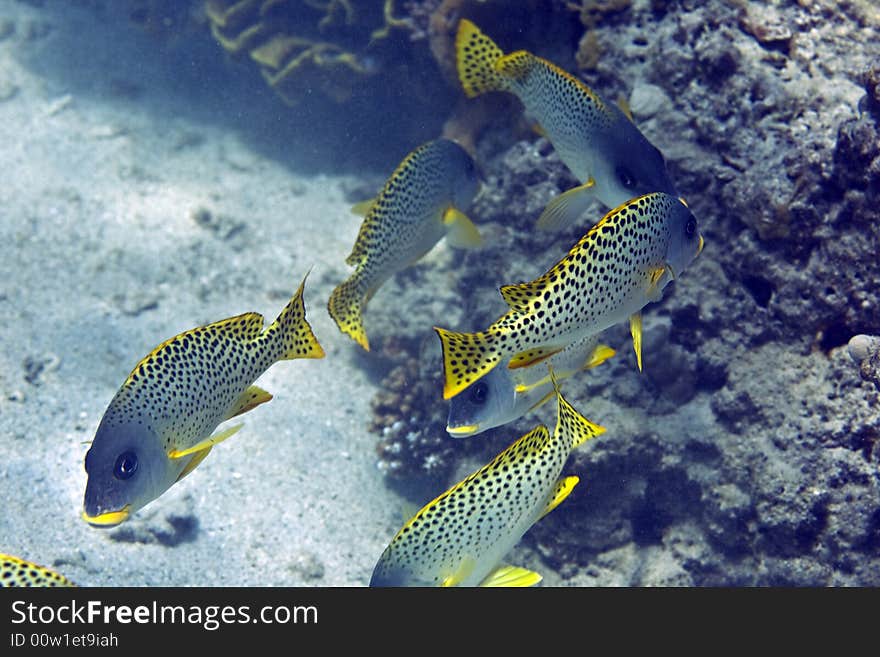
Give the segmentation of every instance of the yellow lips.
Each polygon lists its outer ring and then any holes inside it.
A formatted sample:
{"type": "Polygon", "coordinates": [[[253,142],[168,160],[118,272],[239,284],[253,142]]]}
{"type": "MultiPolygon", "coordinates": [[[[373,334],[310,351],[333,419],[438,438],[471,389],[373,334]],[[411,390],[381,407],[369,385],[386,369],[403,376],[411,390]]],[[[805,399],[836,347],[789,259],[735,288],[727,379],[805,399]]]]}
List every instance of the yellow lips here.
{"type": "Polygon", "coordinates": [[[699,253],[703,250],[704,244],[704,239],[702,235],[700,235],[700,238],[698,250],[697,254],[699,255],[699,253]]]}
{"type": "Polygon", "coordinates": [[[130,505],[126,505],[122,509],[118,511],[102,513],[96,516],[89,516],[84,510],[81,515],[83,519],[91,525],[95,526],[106,527],[114,526],[119,524],[126,520],[130,514],[130,505]]]}
{"type": "Polygon", "coordinates": [[[447,431],[451,436],[456,437],[464,437],[469,436],[477,432],[479,425],[463,425],[455,428],[447,426],[447,431]]]}

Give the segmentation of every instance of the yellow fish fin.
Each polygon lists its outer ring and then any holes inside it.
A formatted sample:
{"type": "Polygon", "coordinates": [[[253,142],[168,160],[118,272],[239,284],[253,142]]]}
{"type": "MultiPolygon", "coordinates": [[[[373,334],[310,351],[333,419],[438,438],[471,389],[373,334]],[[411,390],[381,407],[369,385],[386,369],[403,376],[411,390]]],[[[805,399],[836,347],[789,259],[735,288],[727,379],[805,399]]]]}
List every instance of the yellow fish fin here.
{"type": "Polygon", "coordinates": [[[180,473],[176,481],[178,482],[192,472],[205,458],[210,452],[213,446],[209,446],[201,451],[196,453],[193,457],[180,473]]]}
{"type": "Polygon", "coordinates": [[[306,317],[303,295],[307,275],[303,279],[298,289],[287,305],[272,324],[267,329],[265,335],[270,341],[274,341],[279,352],[278,359],[287,360],[306,358],[323,358],[325,353],[311,329],[306,317]]]}
{"type": "Polygon", "coordinates": [[[519,353],[514,355],[508,364],[508,369],[517,369],[531,366],[549,358],[563,349],[560,347],[537,347],[519,353]]]}
{"type": "Polygon", "coordinates": [[[482,240],[478,230],[471,220],[462,212],[453,207],[449,207],[444,213],[442,219],[448,230],[447,241],[451,246],[459,248],[472,248],[481,246],[482,240]]]}
{"type": "Polygon", "coordinates": [[[542,576],[535,572],[519,567],[507,565],[501,565],[492,572],[480,583],[479,587],[530,587],[536,585],[542,580],[542,576]]]}
{"type": "Polygon", "coordinates": [[[469,576],[476,565],[476,563],[472,556],[466,555],[455,572],[443,579],[440,585],[442,587],[453,587],[457,586],[469,576]]]}
{"type": "Polygon", "coordinates": [[[590,178],[586,183],[568,190],[550,201],[539,218],[536,225],[539,230],[546,231],[559,231],[572,225],[588,210],[593,198],[594,179],[590,178]]]}
{"type": "Polygon", "coordinates": [[[493,334],[488,332],[468,333],[458,333],[434,327],[442,345],[444,368],[444,385],[443,398],[447,400],[453,397],[496,367],[501,360],[501,354],[497,352],[496,343],[493,334]]]}
{"type": "Polygon", "coordinates": [[[368,293],[362,289],[361,276],[356,273],[334,289],[328,302],[328,311],[342,333],[347,334],[365,350],[370,351],[369,343],[362,320],[362,314],[368,300],[368,293]]]}
{"type": "Polygon", "coordinates": [[[38,564],[21,559],[12,555],[0,553],[0,587],[76,587],[77,585],[59,573],[38,564]]]}
{"type": "Polygon", "coordinates": [[[551,368],[551,375],[557,399],[557,423],[553,434],[563,436],[570,445],[573,450],[588,440],[605,433],[605,428],[590,421],[580,413],[562,396],[557,379],[551,368]]]}
{"type": "Polygon", "coordinates": [[[642,371],[642,317],[641,312],[635,312],[630,318],[630,331],[632,336],[633,346],[637,359],[638,370],[642,371]]]}
{"type": "Polygon", "coordinates": [[[358,216],[365,217],[369,212],[375,203],[377,199],[374,197],[354,204],[351,208],[351,213],[358,216]]]}
{"type": "Polygon", "coordinates": [[[659,283],[665,273],[669,272],[671,279],[675,278],[674,272],[670,266],[665,265],[648,271],[649,283],[646,295],[650,301],[655,302],[661,298],[662,292],[659,283]]]}
{"type": "Polygon", "coordinates": [[[273,397],[271,394],[255,385],[252,385],[243,392],[230,408],[223,420],[224,421],[245,413],[259,405],[270,401],[273,397]]]}
{"type": "Polygon", "coordinates": [[[455,41],[456,59],[456,64],[460,82],[466,95],[471,98],[487,92],[506,89],[508,84],[504,77],[498,73],[495,66],[497,61],[504,55],[503,51],[473,23],[466,19],[462,19],[459,23],[455,41]]]}
{"type": "Polygon", "coordinates": [[[545,289],[545,285],[541,277],[531,282],[514,284],[501,286],[499,289],[501,295],[510,308],[515,311],[524,314],[530,312],[530,306],[533,301],[543,293],[545,289]]]}
{"type": "Polygon", "coordinates": [[[535,122],[530,125],[532,131],[539,136],[544,138],[548,138],[546,131],[539,123],[535,122]]]}
{"type": "Polygon", "coordinates": [[[523,50],[519,50],[503,56],[496,61],[494,65],[495,70],[505,78],[517,81],[523,80],[529,73],[538,60],[534,55],[527,51],[523,50]]]}
{"type": "Polygon", "coordinates": [[[263,331],[264,318],[260,313],[250,312],[209,324],[206,328],[211,327],[219,329],[225,332],[240,332],[242,340],[250,341],[259,337],[263,331]]]}
{"type": "Polygon", "coordinates": [[[557,482],[552,496],[547,505],[542,512],[540,518],[544,517],[557,507],[563,501],[568,497],[574,488],[579,482],[579,476],[569,476],[560,478],[557,482]]]}
{"type": "Polygon", "coordinates": [[[583,370],[591,369],[603,363],[615,355],[616,351],[612,348],[603,344],[599,344],[594,349],[583,366],[583,370]]]}
{"type": "Polygon", "coordinates": [[[621,95],[617,100],[617,104],[620,109],[629,120],[630,122],[634,123],[634,120],[631,109],[627,100],[621,95]]]}
{"type": "Polygon", "coordinates": [[[205,450],[208,450],[217,444],[227,439],[239,431],[243,426],[243,424],[238,424],[211,436],[188,448],[183,450],[173,449],[168,453],[169,458],[176,459],[205,450]]]}
{"type": "Polygon", "coordinates": [[[191,344],[194,335],[216,332],[229,337],[237,342],[249,342],[259,337],[263,331],[263,316],[254,312],[249,312],[186,331],[166,340],[156,347],[138,363],[129,375],[124,385],[130,384],[134,378],[144,375],[145,369],[156,361],[167,349],[177,346],[182,349],[191,344]]]}

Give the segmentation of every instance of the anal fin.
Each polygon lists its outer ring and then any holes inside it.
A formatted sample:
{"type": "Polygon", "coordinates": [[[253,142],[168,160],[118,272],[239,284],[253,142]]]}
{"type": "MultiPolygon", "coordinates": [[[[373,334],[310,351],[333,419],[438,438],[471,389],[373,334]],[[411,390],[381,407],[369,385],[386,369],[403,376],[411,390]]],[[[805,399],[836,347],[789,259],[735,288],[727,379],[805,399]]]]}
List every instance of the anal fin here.
{"type": "Polygon", "coordinates": [[[530,587],[536,585],[542,580],[542,576],[535,572],[519,567],[507,565],[502,565],[497,568],[491,573],[480,583],[480,587],[530,587]]]}
{"type": "Polygon", "coordinates": [[[224,421],[232,418],[247,412],[259,405],[270,401],[274,396],[254,384],[246,389],[232,405],[224,418],[224,421]]]}
{"type": "Polygon", "coordinates": [[[190,447],[183,450],[173,449],[168,454],[169,458],[175,459],[190,455],[204,450],[208,450],[217,444],[227,439],[239,431],[243,426],[243,424],[238,424],[216,434],[214,434],[190,447]]]}
{"type": "Polygon", "coordinates": [[[547,505],[542,512],[540,517],[542,518],[549,513],[568,497],[579,481],[579,477],[575,476],[569,476],[558,479],[553,495],[547,505]]]}
{"type": "Polygon", "coordinates": [[[588,210],[594,197],[593,190],[595,182],[591,177],[586,183],[568,190],[550,201],[539,218],[536,225],[539,230],[546,231],[559,231],[572,225],[588,210]]]}
{"type": "Polygon", "coordinates": [[[466,555],[463,558],[456,571],[444,579],[439,586],[444,587],[453,587],[457,586],[469,576],[473,570],[476,564],[475,560],[471,557],[466,555]]]}

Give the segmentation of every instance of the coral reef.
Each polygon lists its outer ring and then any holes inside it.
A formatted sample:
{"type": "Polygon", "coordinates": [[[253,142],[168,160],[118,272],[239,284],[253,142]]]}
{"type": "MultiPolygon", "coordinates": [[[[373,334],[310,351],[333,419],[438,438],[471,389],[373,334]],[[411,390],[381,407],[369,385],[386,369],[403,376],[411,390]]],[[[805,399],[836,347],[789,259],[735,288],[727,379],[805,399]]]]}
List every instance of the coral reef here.
{"type": "MultiPolygon", "coordinates": [[[[565,383],[571,402],[590,398],[599,411],[586,414],[609,429],[600,442],[575,454],[574,469],[584,480],[567,504],[526,535],[525,542],[558,571],[557,584],[773,585],[880,585],[880,396],[868,371],[863,382],[843,347],[856,333],[876,333],[880,322],[880,274],[876,254],[880,238],[880,120],[877,63],[880,43],[868,37],[880,24],[877,11],[861,3],[695,3],[581,3],[610,8],[582,32],[602,49],[600,58],[578,59],[584,79],[606,97],[628,97],[637,125],[663,150],[678,188],[700,220],[707,248],[661,301],[646,308],[645,374],[636,372],[624,326],[611,329],[602,339],[622,353],[606,367],[565,383]]],[[[473,331],[503,312],[498,285],[533,279],[576,241],[584,226],[556,236],[535,232],[533,223],[551,197],[576,183],[546,140],[534,137],[511,144],[511,127],[498,125],[476,140],[478,157],[486,171],[486,187],[472,211],[489,243],[483,251],[465,255],[457,282],[465,320],[455,328],[473,331]]],[[[438,445],[446,459],[463,458],[458,442],[438,445]]],[[[438,391],[418,402],[442,417],[438,391]]],[[[537,422],[533,416],[501,430],[512,436],[537,422]]]]}
{"type": "Polygon", "coordinates": [[[223,47],[232,54],[247,53],[260,66],[263,76],[288,104],[297,104],[314,88],[339,102],[349,99],[359,85],[378,72],[378,64],[372,60],[366,49],[372,39],[386,38],[393,23],[387,23],[391,15],[377,2],[354,5],[346,0],[329,0],[325,2],[294,2],[282,0],[206,0],[205,9],[214,36],[223,47]]]}

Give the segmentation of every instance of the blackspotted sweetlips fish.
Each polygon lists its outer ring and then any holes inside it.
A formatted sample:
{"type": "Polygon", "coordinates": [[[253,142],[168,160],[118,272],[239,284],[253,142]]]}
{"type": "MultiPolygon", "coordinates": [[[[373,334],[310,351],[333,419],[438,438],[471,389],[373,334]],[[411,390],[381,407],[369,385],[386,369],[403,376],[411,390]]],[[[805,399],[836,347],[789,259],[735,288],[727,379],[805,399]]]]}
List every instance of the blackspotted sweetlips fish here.
{"type": "Polygon", "coordinates": [[[84,499],[83,518],[93,526],[115,526],[155,499],[196,468],[215,445],[239,431],[241,424],[213,433],[219,424],[272,399],[271,395],[252,383],[277,361],[304,358],[322,358],[325,354],[306,319],[303,298],[305,278],[296,293],[271,326],[265,329],[263,316],[252,312],[191,329],[164,341],[137,364],[107,407],[84,462],[88,477],[84,499]]]}

